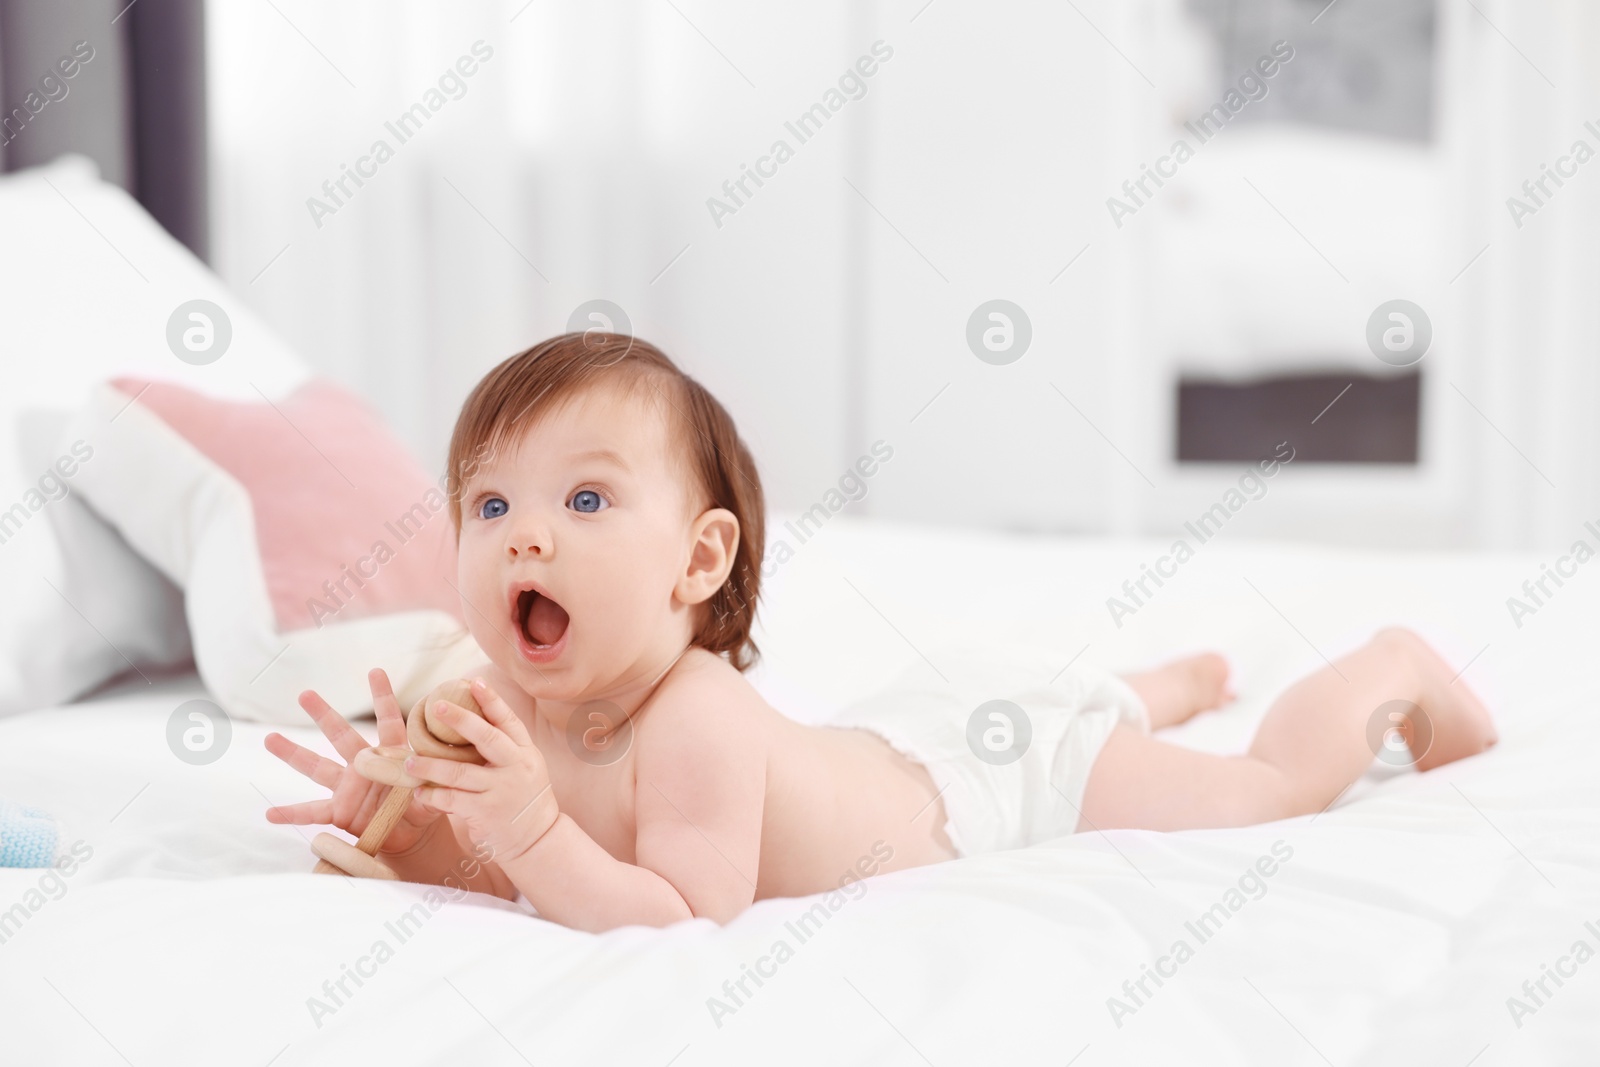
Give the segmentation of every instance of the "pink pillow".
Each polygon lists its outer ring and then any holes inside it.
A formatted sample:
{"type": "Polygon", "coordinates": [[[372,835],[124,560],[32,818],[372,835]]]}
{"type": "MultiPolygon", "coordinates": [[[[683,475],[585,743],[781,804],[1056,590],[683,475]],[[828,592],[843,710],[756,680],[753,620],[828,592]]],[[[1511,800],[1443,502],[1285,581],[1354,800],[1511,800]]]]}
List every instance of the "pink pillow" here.
{"type": "Polygon", "coordinates": [[[116,526],[136,549],[182,588],[199,673],[225,710],[246,719],[298,724],[305,719],[294,698],[303,689],[314,688],[346,715],[371,709],[365,674],[372,666],[384,666],[404,707],[438,683],[486,661],[465,627],[455,581],[455,542],[443,479],[433,481],[368,407],[352,394],[325,379],[310,378],[282,395],[253,402],[213,398],[172,382],[120,377],[98,387],[73,428],[94,445],[96,458],[77,483],[88,503],[116,526]]]}

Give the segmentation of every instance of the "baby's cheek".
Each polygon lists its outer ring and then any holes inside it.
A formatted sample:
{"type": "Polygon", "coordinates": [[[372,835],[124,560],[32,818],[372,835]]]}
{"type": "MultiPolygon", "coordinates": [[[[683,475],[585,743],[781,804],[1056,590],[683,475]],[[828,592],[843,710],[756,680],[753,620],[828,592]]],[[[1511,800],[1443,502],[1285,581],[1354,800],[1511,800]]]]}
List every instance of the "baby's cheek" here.
{"type": "Polygon", "coordinates": [[[483,637],[491,635],[502,620],[499,616],[504,613],[499,601],[501,592],[494,588],[492,582],[485,581],[478,572],[464,565],[456,582],[461,595],[461,612],[470,632],[482,642],[483,637]]]}

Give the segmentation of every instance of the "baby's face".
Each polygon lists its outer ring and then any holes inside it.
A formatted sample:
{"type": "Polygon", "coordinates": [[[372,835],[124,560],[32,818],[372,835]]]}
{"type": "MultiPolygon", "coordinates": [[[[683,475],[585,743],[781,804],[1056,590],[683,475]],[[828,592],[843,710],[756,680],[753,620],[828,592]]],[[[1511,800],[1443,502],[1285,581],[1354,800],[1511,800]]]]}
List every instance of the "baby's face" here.
{"type": "Polygon", "coordinates": [[[668,429],[653,406],[603,386],[576,397],[560,411],[546,416],[482,465],[464,487],[458,561],[459,585],[468,626],[484,653],[535,698],[563,701],[598,698],[615,689],[652,680],[685,646],[693,633],[691,607],[675,598],[674,586],[690,561],[692,522],[688,491],[670,465],[668,429]]]}

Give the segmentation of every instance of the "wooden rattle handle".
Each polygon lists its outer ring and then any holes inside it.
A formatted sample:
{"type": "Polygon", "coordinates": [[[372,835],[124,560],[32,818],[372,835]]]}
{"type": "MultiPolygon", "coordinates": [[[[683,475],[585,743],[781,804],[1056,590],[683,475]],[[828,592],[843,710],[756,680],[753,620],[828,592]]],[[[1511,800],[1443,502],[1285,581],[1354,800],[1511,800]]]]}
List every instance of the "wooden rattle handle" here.
{"type": "MultiPolygon", "coordinates": [[[[403,770],[404,761],[412,753],[406,746],[380,746],[358,753],[354,763],[359,773],[368,778],[391,786],[380,805],[356,843],[356,847],[369,856],[375,856],[390,833],[403,816],[415,787],[422,782],[403,770]]],[[[312,873],[347,873],[325,860],[320,860],[312,873]]]]}
{"type": "MultiPolygon", "coordinates": [[[[480,764],[486,762],[477,750],[455,731],[443,725],[429,722],[428,709],[443,699],[479,715],[483,715],[466,682],[458,679],[442,683],[414,706],[408,716],[407,730],[409,746],[379,746],[359,751],[352,765],[362,776],[391,787],[356,843],[359,850],[374,858],[407,809],[414,789],[423,782],[404,771],[404,762],[415,750],[418,754],[480,764]]],[[[320,859],[312,873],[347,873],[326,860],[320,859]]]]}

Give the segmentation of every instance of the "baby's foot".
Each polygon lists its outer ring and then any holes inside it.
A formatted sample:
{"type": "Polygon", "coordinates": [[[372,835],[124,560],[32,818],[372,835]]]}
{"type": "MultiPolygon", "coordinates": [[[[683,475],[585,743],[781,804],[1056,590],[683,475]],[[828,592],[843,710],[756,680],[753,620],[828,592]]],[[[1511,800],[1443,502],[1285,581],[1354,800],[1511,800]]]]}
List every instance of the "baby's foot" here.
{"type": "Polygon", "coordinates": [[[1235,699],[1236,695],[1229,684],[1230,669],[1227,660],[1218,653],[1204,653],[1172,661],[1153,670],[1130,676],[1126,679],[1141,696],[1150,714],[1152,729],[1176,725],[1203,711],[1219,707],[1235,699]]]}
{"type": "Polygon", "coordinates": [[[1380,631],[1379,637],[1394,641],[1414,663],[1421,676],[1421,705],[1426,723],[1405,723],[1402,732],[1413,753],[1416,770],[1423,771],[1484,751],[1498,742],[1498,735],[1489,711],[1454,668],[1417,634],[1401,627],[1380,631]]]}

